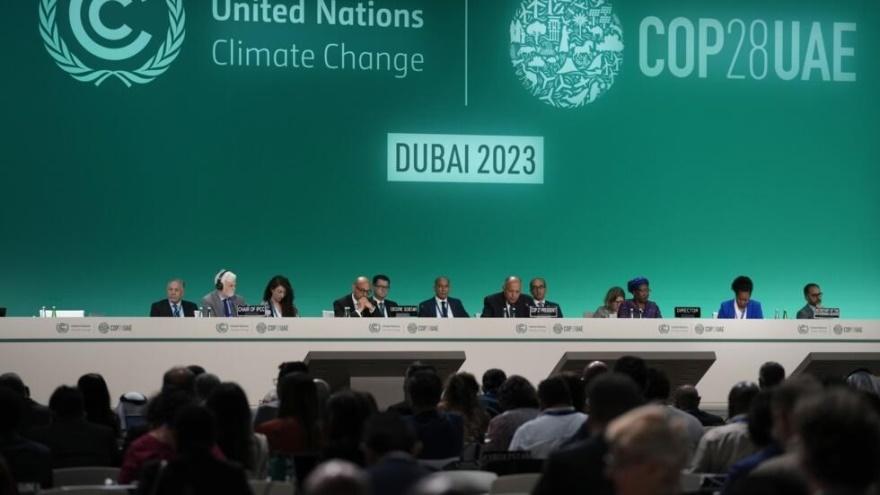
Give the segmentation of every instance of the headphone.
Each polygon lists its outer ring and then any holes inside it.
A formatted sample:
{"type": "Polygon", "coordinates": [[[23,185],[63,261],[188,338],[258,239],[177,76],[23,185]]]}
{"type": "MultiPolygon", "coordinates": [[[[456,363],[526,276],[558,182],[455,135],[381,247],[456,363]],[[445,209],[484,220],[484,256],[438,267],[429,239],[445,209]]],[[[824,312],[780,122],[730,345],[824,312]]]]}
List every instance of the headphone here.
{"type": "Polygon", "coordinates": [[[223,283],[222,279],[223,275],[224,275],[229,272],[229,270],[223,269],[216,275],[215,280],[215,287],[218,291],[223,289],[223,283]]]}

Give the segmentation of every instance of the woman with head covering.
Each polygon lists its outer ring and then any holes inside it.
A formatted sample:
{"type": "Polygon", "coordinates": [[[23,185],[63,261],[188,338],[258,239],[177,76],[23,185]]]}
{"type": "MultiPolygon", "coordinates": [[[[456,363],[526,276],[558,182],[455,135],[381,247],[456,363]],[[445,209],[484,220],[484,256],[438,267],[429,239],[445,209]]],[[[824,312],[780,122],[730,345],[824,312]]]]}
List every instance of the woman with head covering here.
{"type": "Polygon", "coordinates": [[[624,301],[620,306],[618,313],[618,318],[662,318],[660,310],[656,303],[648,300],[650,293],[649,280],[644,277],[637,277],[627,282],[627,289],[633,295],[632,299],[624,301]]]}

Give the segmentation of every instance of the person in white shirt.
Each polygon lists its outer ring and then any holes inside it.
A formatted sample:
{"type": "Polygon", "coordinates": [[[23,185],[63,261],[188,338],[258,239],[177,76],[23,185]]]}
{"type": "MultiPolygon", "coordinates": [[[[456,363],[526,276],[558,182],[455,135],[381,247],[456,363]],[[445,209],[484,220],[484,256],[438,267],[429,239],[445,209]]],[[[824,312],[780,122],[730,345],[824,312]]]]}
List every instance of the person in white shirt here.
{"type": "Polygon", "coordinates": [[[571,394],[565,379],[559,375],[554,375],[541,382],[538,388],[538,396],[541,409],[541,414],[536,418],[525,423],[515,431],[509,447],[509,451],[525,450],[530,452],[532,457],[542,459],[546,458],[568,439],[574,435],[587,419],[587,414],[576,411],[572,404],[571,394]]]}
{"type": "Polygon", "coordinates": [[[450,288],[451,286],[448,277],[440,276],[435,279],[434,286],[434,297],[420,303],[418,313],[418,317],[441,318],[468,318],[469,316],[462,303],[459,299],[449,297],[450,288]]]}

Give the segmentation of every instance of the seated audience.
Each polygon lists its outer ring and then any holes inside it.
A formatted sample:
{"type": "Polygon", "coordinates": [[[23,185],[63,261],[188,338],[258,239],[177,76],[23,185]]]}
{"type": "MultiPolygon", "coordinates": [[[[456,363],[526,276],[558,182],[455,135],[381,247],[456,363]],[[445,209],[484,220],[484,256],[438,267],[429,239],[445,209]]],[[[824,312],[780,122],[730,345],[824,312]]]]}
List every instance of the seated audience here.
{"type": "Polygon", "coordinates": [[[204,407],[191,404],[182,408],[173,420],[173,436],[175,440],[177,455],[171,460],[154,461],[145,469],[138,486],[137,493],[145,495],[176,495],[180,494],[195,495],[250,495],[251,491],[244,469],[239,465],[218,458],[215,454],[216,430],[215,419],[209,410],[204,407]]]}
{"type": "Polygon", "coordinates": [[[406,369],[404,376],[404,401],[388,406],[387,410],[395,412],[403,416],[409,416],[414,414],[408,397],[408,393],[406,385],[406,381],[418,371],[428,371],[436,374],[437,372],[436,368],[432,365],[423,363],[419,361],[415,361],[406,369]]]}
{"type": "Polygon", "coordinates": [[[533,492],[534,495],[548,495],[586,493],[598,495],[613,494],[613,488],[605,472],[608,447],[604,433],[608,424],[621,415],[643,404],[644,400],[640,389],[630,377],[619,373],[606,373],[593,380],[588,391],[590,399],[589,417],[585,424],[586,430],[584,438],[564,446],[558,451],[551,454],[545,463],[542,475],[533,492]]]}
{"type": "Polygon", "coordinates": [[[168,370],[163,376],[162,387],[162,391],[171,390],[178,390],[192,397],[195,395],[195,383],[196,373],[188,367],[177,366],[168,370]]]}
{"type": "Polygon", "coordinates": [[[5,458],[12,478],[17,484],[38,484],[45,489],[52,486],[52,475],[51,454],[48,447],[25,438],[20,435],[20,427],[27,405],[25,398],[21,394],[6,387],[0,386],[0,457],[5,458]]]}
{"type": "Polygon", "coordinates": [[[498,400],[498,390],[507,378],[505,371],[495,368],[485,371],[482,377],[482,393],[479,397],[480,405],[486,412],[491,419],[504,411],[500,407],[498,400]]]}
{"type": "Polygon", "coordinates": [[[699,408],[701,398],[696,388],[691,385],[682,385],[674,392],[674,406],[679,409],[690,414],[699,420],[702,425],[708,427],[724,425],[724,421],[721,417],[707,412],[699,408]]]}
{"type": "Polygon", "coordinates": [[[118,415],[111,409],[111,400],[108,386],[102,375],[95,373],[89,373],[81,376],[77,383],[77,387],[83,396],[86,419],[88,422],[109,427],[113,430],[116,437],[120,437],[121,433],[121,428],[118,415]]]}
{"type": "Polygon", "coordinates": [[[565,380],[570,392],[572,400],[572,406],[579,412],[585,412],[587,397],[584,381],[580,375],[574,372],[562,372],[560,374],[565,380]]]}
{"type": "Polygon", "coordinates": [[[726,473],[733,464],[755,452],[755,448],[749,436],[747,414],[754,398],[759,392],[758,386],[750,382],[740,382],[732,387],[728,395],[728,420],[726,425],[708,430],[701,438],[689,470],[699,473],[726,473]]]}
{"type": "Polygon", "coordinates": [[[326,415],[324,448],[321,454],[322,459],[342,459],[362,467],[366,464],[361,446],[364,426],[368,419],[377,412],[374,402],[367,393],[350,391],[346,390],[332,394],[327,402],[326,415]]]}
{"type": "Polygon", "coordinates": [[[218,447],[227,460],[240,464],[247,472],[250,478],[265,479],[267,475],[269,452],[268,441],[264,434],[254,433],[251,411],[247,397],[243,389],[236,383],[227,382],[216,385],[205,402],[205,406],[213,415],[216,420],[216,438],[218,447]]]}
{"type": "Polygon", "coordinates": [[[721,493],[725,495],[731,493],[739,481],[744,478],[762,463],[779,455],[783,452],[781,447],[774,441],[772,436],[773,420],[771,409],[771,402],[773,391],[765,389],[755,396],[748,414],[748,428],[750,438],[756,449],[755,453],[744,458],[733,464],[727,473],[727,477],[721,493]]]}
{"type": "Polygon", "coordinates": [[[490,420],[486,436],[486,442],[482,449],[483,453],[507,451],[511,440],[517,429],[523,424],[537,417],[539,413],[539,405],[536,390],[528,380],[518,375],[512,375],[506,379],[499,389],[498,394],[499,405],[505,411],[490,420]]]}
{"type": "Polygon", "coordinates": [[[470,373],[460,372],[450,376],[442,396],[442,400],[439,405],[439,410],[458,414],[464,419],[465,444],[482,444],[489,421],[489,415],[480,407],[477,394],[479,390],[474,377],[470,373]]]}
{"type": "Polygon", "coordinates": [[[62,385],[54,391],[50,399],[49,406],[53,414],[53,422],[48,426],[34,430],[30,435],[32,439],[48,447],[52,456],[52,467],[56,469],[63,468],[97,466],[114,466],[118,464],[117,440],[115,432],[107,426],[91,423],[86,420],[82,393],[76,388],[62,385]]]}
{"type": "Polygon", "coordinates": [[[610,452],[607,470],[613,485],[615,495],[671,495],[680,493],[680,474],[688,459],[688,441],[678,418],[669,416],[666,408],[659,406],[645,406],[629,412],[614,420],[607,428],[606,437],[610,445],[610,452]]]}
{"type": "Polygon", "coordinates": [[[806,398],[799,402],[794,413],[795,426],[800,443],[799,453],[800,461],[816,493],[863,495],[880,488],[880,417],[864,397],[844,388],[836,388],[806,398]]]}
{"type": "Polygon", "coordinates": [[[668,405],[671,387],[668,376],[661,370],[654,368],[648,368],[647,373],[647,383],[644,395],[647,402],[659,405],[666,406],[666,410],[670,417],[677,418],[684,426],[688,437],[689,457],[693,455],[703,434],[703,427],[699,420],[689,414],[674,407],[668,405]]]}
{"type": "Polygon", "coordinates": [[[294,373],[283,376],[278,387],[280,401],[277,418],[263,423],[256,427],[256,431],[266,436],[269,443],[270,451],[274,454],[289,455],[307,453],[317,453],[322,448],[322,439],[317,390],[316,385],[310,376],[302,373],[294,373]]]}
{"type": "Polygon", "coordinates": [[[364,451],[368,467],[367,471],[373,494],[390,495],[405,495],[421,479],[431,472],[416,461],[420,446],[415,432],[410,424],[395,413],[387,412],[373,416],[367,420],[364,433],[364,451]]]}
{"type": "Polygon", "coordinates": [[[643,393],[647,385],[648,379],[648,370],[646,362],[642,358],[635,356],[625,355],[616,360],[613,366],[613,371],[619,373],[629,376],[636,384],[643,393]]]}
{"type": "Polygon", "coordinates": [[[192,396],[173,387],[169,387],[150,400],[147,411],[147,422],[150,428],[147,432],[131,442],[124,454],[118,481],[121,484],[130,484],[139,478],[144,465],[152,461],[168,461],[175,457],[175,441],[172,430],[174,418],[180,410],[193,402],[192,396]]]}
{"type": "Polygon", "coordinates": [[[546,458],[565,440],[575,434],[587,418],[585,414],[576,410],[572,405],[572,395],[564,377],[560,375],[554,375],[542,381],[538,388],[538,395],[541,412],[539,416],[532,420],[525,423],[516,430],[510,444],[509,450],[528,450],[534,458],[546,458]]]}
{"type": "Polygon", "coordinates": [[[436,460],[458,458],[461,454],[464,442],[464,419],[458,414],[440,411],[438,407],[442,392],[442,382],[438,374],[428,371],[419,371],[407,379],[406,386],[410,402],[412,406],[413,415],[406,417],[413,428],[422,445],[422,449],[419,455],[419,459],[436,460]]]}
{"type": "Polygon", "coordinates": [[[256,426],[277,417],[278,407],[279,403],[278,398],[278,385],[283,377],[288,374],[295,373],[303,373],[308,374],[309,370],[307,365],[301,361],[282,362],[278,367],[278,372],[274,382],[274,386],[261,400],[254,417],[254,425],[256,426]]]}
{"type": "Polygon", "coordinates": [[[220,380],[216,375],[209,373],[203,373],[196,376],[194,383],[195,398],[198,403],[203,404],[211,394],[215,388],[221,384],[220,380]]]}
{"type": "Polygon", "coordinates": [[[38,403],[31,398],[29,389],[18,375],[14,373],[4,373],[0,378],[0,388],[4,387],[14,392],[20,397],[23,402],[23,408],[18,428],[20,433],[26,434],[36,428],[47,426],[51,421],[51,413],[47,407],[38,403]]]}

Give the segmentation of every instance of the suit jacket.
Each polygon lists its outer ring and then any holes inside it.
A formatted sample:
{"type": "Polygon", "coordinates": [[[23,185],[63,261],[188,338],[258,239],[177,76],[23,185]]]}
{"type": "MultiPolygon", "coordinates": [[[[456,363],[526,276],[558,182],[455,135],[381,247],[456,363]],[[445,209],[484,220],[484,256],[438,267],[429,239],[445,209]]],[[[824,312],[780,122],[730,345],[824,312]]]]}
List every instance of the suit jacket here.
{"type": "MultiPolygon", "coordinates": [[[[396,306],[400,306],[397,302],[387,299],[384,300],[385,311],[388,312],[388,317],[394,317],[395,315],[390,313],[390,308],[396,306]]],[[[376,306],[376,310],[375,317],[384,317],[384,315],[379,311],[378,304],[377,300],[371,296],[370,300],[373,305],[376,306]]]]}
{"type": "MultiPolygon", "coordinates": [[[[214,290],[203,297],[202,301],[203,307],[211,309],[214,317],[225,317],[225,310],[223,301],[218,290],[214,290]]],[[[232,298],[233,313],[232,317],[237,317],[236,307],[239,305],[246,305],[245,299],[236,294],[232,298]]]]}
{"type": "MultiPolygon", "coordinates": [[[[507,303],[502,291],[485,297],[483,311],[481,317],[486,318],[503,318],[505,307],[507,303]]],[[[516,318],[529,318],[529,307],[534,305],[533,298],[522,293],[517,301],[514,305],[515,311],[516,318]]]]}
{"type": "Polygon", "coordinates": [[[814,311],[813,307],[807,304],[796,313],[796,319],[814,319],[814,311]]]}
{"type": "MultiPolygon", "coordinates": [[[[559,318],[563,318],[563,314],[561,308],[559,304],[545,299],[544,303],[544,307],[547,308],[556,308],[557,310],[557,317],[559,318]]],[[[536,303],[532,305],[536,306],[536,303]]]]}
{"type": "MultiPolygon", "coordinates": [[[[172,309],[168,299],[163,299],[152,304],[150,312],[150,317],[173,317],[172,309]]],[[[186,300],[182,300],[180,303],[185,317],[194,317],[198,308],[196,304],[186,300]]]]}
{"type": "Polygon", "coordinates": [[[349,293],[342,297],[341,297],[333,302],[334,317],[345,317],[344,307],[350,307],[350,317],[379,317],[378,308],[371,312],[370,311],[366,311],[360,315],[355,312],[356,306],[351,293],[349,293]]]}
{"type": "Polygon", "coordinates": [[[52,467],[56,469],[61,468],[97,466],[111,466],[118,465],[118,458],[115,434],[111,428],[105,426],[89,423],[83,418],[72,420],[56,420],[49,426],[33,431],[31,438],[49,448],[51,452],[52,462],[52,467]]]}
{"type": "MultiPolygon", "coordinates": [[[[433,297],[425,301],[424,301],[419,304],[418,315],[420,317],[437,317],[436,298],[433,297]]],[[[459,299],[448,297],[448,311],[451,311],[453,318],[468,318],[469,316],[462,303],[459,299]]]]}
{"type": "MultiPolygon", "coordinates": [[[[722,302],[718,314],[719,319],[736,319],[735,300],[732,299],[722,302]]],[[[750,299],[747,305],[746,312],[746,319],[763,319],[761,303],[753,299],[750,299]]]]}
{"type": "Polygon", "coordinates": [[[560,450],[550,455],[545,463],[542,475],[532,492],[532,495],[560,495],[585,493],[601,495],[610,495],[614,493],[613,485],[605,474],[606,463],[604,458],[610,449],[602,434],[596,434],[588,439],[576,443],[565,449],[560,450]]]}

